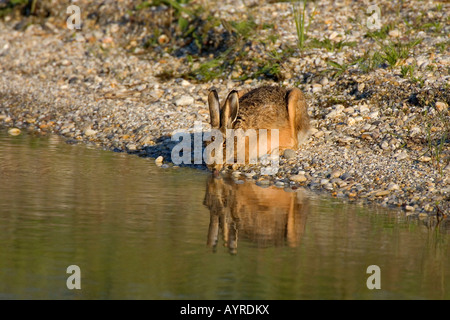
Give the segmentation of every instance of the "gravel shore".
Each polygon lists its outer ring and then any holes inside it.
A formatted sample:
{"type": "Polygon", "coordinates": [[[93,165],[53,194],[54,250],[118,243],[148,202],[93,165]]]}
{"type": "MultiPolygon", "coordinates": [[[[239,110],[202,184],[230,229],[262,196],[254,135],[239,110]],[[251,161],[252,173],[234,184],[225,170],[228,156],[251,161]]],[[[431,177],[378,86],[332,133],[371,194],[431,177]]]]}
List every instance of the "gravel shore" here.
{"type": "MultiPolygon", "coordinates": [[[[132,1],[76,1],[81,8],[83,25],[82,30],[68,30],[65,7],[60,0],[44,17],[9,13],[0,20],[0,126],[63,135],[69,143],[82,142],[106,149],[154,158],[163,156],[162,167],[171,170],[170,152],[175,143],[170,139],[175,129],[193,131],[195,121],[200,121],[206,131],[210,128],[206,94],[215,86],[222,100],[232,88],[245,89],[267,84],[299,87],[307,97],[313,130],[309,139],[300,150],[287,152],[280,158],[280,169],[275,176],[262,176],[260,166],[244,166],[233,170],[234,179],[252,179],[261,186],[274,185],[281,188],[305,187],[330,194],[339,198],[401,208],[409,215],[433,215],[450,212],[450,96],[449,3],[413,1],[403,2],[379,1],[384,34],[370,33],[365,24],[367,4],[349,1],[318,1],[308,3],[307,11],[311,24],[308,32],[309,46],[299,50],[291,4],[284,2],[227,0],[219,9],[205,1],[191,1],[185,8],[206,5],[205,15],[220,21],[240,21],[251,18],[257,33],[249,34],[227,32],[227,22],[218,23],[208,31],[201,50],[186,40],[189,36],[175,38],[176,31],[162,28],[155,37],[154,26],[136,22],[136,7],[132,1]],[[203,67],[215,59],[214,49],[223,54],[220,41],[242,44],[243,49],[233,56],[236,66],[222,69],[210,79],[203,67]],[[405,55],[397,57],[400,44],[404,45],[405,55]],[[377,50],[383,53],[375,63],[377,50]],[[257,72],[267,64],[267,72],[257,72]],[[257,69],[252,66],[261,62],[257,69]]],[[[141,9],[142,15],[165,17],[171,9],[163,5],[141,9]]],[[[183,22],[170,20],[174,26],[183,22]]],[[[218,65],[210,64],[210,72],[218,65]]]]}

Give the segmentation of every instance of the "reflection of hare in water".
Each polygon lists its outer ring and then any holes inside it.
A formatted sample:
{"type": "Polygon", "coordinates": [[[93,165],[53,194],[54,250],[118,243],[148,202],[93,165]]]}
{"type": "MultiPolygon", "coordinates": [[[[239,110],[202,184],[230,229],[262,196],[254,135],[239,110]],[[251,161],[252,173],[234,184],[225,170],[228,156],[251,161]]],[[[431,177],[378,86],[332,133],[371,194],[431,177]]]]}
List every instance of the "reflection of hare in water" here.
{"type": "Polygon", "coordinates": [[[228,246],[231,253],[236,253],[237,247],[238,235],[255,243],[259,246],[282,245],[286,244],[292,247],[297,246],[305,228],[308,203],[301,191],[295,192],[288,192],[274,187],[262,188],[251,182],[246,182],[242,184],[235,184],[230,177],[216,178],[212,176],[208,179],[204,203],[210,209],[210,221],[207,244],[213,248],[217,246],[220,228],[222,231],[224,246],[228,246]]]}

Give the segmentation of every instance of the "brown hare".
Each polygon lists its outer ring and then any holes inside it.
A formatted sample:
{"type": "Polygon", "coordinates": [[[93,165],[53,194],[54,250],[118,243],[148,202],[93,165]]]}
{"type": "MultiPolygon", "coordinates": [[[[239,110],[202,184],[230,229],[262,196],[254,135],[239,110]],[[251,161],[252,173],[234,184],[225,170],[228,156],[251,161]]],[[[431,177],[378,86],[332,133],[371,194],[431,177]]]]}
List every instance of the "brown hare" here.
{"type": "MultiPolygon", "coordinates": [[[[307,104],[303,94],[298,88],[288,89],[275,86],[263,86],[255,89],[239,92],[234,90],[229,93],[224,103],[220,105],[217,91],[211,90],[208,96],[208,101],[210,116],[210,122],[212,129],[220,130],[223,140],[223,148],[226,149],[226,134],[228,129],[241,129],[245,132],[251,129],[256,130],[257,134],[259,129],[267,129],[267,141],[274,129],[278,129],[278,151],[280,152],[285,149],[297,149],[299,145],[307,136],[309,129],[309,117],[307,111],[307,104]]],[[[209,169],[215,172],[221,169],[224,163],[231,163],[224,160],[227,152],[223,151],[224,161],[207,161],[207,165],[209,169]]],[[[246,160],[248,163],[250,147],[248,135],[245,141],[245,150],[246,160]]],[[[269,141],[267,144],[267,153],[271,153],[277,146],[272,146],[269,141]]],[[[257,135],[258,143],[254,145],[261,147],[260,137],[257,135]]],[[[234,147],[235,160],[239,147],[234,147]]],[[[232,143],[236,146],[235,142],[232,143]]]]}

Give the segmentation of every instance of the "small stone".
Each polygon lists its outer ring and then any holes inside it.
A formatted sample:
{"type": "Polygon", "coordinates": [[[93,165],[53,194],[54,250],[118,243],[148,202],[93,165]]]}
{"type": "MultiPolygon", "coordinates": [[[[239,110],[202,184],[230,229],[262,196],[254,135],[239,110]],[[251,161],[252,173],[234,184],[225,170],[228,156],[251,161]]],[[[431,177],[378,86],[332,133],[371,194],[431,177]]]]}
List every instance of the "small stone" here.
{"type": "Polygon", "coordinates": [[[91,129],[87,129],[86,131],[85,129],[84,135],[87,136],[92,136],[96,134],[98,132],[95,130],[91,129]]]}
{"type": "Polygon", "coordinates": [[[383,150],[387,150],[389,149],[389,145],[387,141],[383,141],[380,146],[383,150]]]}
{"type": "Polygon", "coordinates": [[[18,136],[21,132],[21,130],[17,128],[12,128],[8,130],[8,134],[12,135],[13,136],[18,136]]]}
{"type": "Polygon", "coordinates": [[[331,182],[327,179],[321,179],[320,182],[321,185],[326,185],[330,183],[331,182]]]}
{"type": "Polygon", "coordinates": [[[419,158],[419,161],[424,162],[428,162],[432,160],[432,158],[427,156],[423,156],[419,158]]]}
{"type": "Polygon", "coordinates": [[[234,177],[237,177],[241,175],[241,172],[239,171],[233,171],[232,174],[234,177]]]}
{"type": "Polygon", "coordinates": [[[248,178],[253,178],[251,177],[255,176],[256,173],[253,171],[252,171],[248,173],[245,173],[245,176],[248,178]]]}
{"type": "Polygon", "coordinates": [[[357,86],[357,88],[359,92],[363,92],[363,91],[365,87],[365,83],[363,81],[361,84],[360,82],[357,86]]]}
{"type": "Polygon", "coordinates": [[[448,105],[444,102],[437,101],[435,105],[436,109],[440,112],[442,112],[448,109],[448,105]]]}
{"type": "Polygon", "coordinates": [[[400,189],[398,185],[399,184],[392,183],[392,182],[387,186],[387,190],[394,191],[394,190],[398,190],[400,189]]]}
{"type": "Polygon", "coordinates": [[[368,140],[372,140],[372,133],[370,132],[364,132],[361,136],[362,139],[368,140]]]}
{"type": "Polygon", "coordinates": [[[338,37],[340,35],[335,31],[334,31],[330,34],[329,39],[332,40],[338,37]]]}
{"type": "Polygon", "coordinates": [[[362,113],[369,112],[370,111],[369,107],[365,104],[363,104],[359,106],[359,110],[361,114],[362,113]]]}
{"type": "Polygon", "coordinates": [[[312,91],[314,93],[322,91],[322,85],[320,84],[313,84],[312,91]]]}
{"type": "Polygon", "coordinates": [[[282,181],[277,181],[275,184],[276,187],[284,187],[285,183],[282,181]]]}
{"type": "Polygon", "coordinates": [[[5,118],[6,120],[6,115],[0,114],[0,121],[4,120],[5,118]]]}
{"type": "Polygon", "coordinates": [[[350,177],[351,179],[351,175],[347,172],[343,173],[340,177],[340,179],[345,180],[349,179],[350,177]]]}
{"type": "Polygon", "coordinates": [[[288,158],[288,160],[296,157],[296,152],[294,150],[290,149],[285,149],[283,153],[283,155],[287,160],[288,158]]]}
{"type": "Polygon", "coordinates": [[[307,181],[307,179],[305,175],[303,174],[296,174],[298,175],[294,175],[290,177],[290,180],[294,182],[303,182],[307,181]]]}
{"type": "Polygon", "coordinates": [[[356,123],[356,122],[355,118],[351,117],[350,116],[347,120],[347,125],[352,126],[356,123]]]}
{"type": "Polygon", "coordinates": [[[190,96],[186,95],[179,96],[181,97],[176,98],[175,103],[178,106],[185,106],[190,105],[194,103],[194,98],[190,96]]]}
{"type": "Polygon", "coordinates": [[[324,185],[324,187],[326,190],[330,190],[330,191],[334,189],[332,183],[328,183],[324,185]]]}
{"type": "Polygon", "coordinates": [[[370,118],[374,119],[378,118],[379,114],[379,111],[373,111],[375,112],[371,112],[369,115],[370,118]]]}
{"type": "Polygon", "coordinates": [[[348,183],[342,180],[338,180],[340,181],[337,181],[338,186],[341,188],[342,188],[348,185],[348,183]]]}
{"type": "Polygon", "coordinates": [[[266,186],[270,185],[270,180],[264,179],[257,181],[256,184],[262,186],[266,186]]]}
{"type": "Polygon", "coordinates": [[[390,194],[390,191],[388,190],[380,190],[376,192],[373,194],[377,197],[385,196],[390,194]]]}
{"type": "Polygon", "coordinates": [[[180,84],[184,87],[190,86],[192,84],[190,82],[184,79],[183,79],[180,84]]]}
{"type": "Polygon", "coordinates": [[[356,110],[352,107],[348,107],[344,109],[343,108],[343,112],[350,114],[353,114],[355,111],[356,110]]]}
{"type": "Polygon", "coordinates": [[[396,157],[397,160],[403,160],[409,157],[408,156],[408,155],[406,151],[402,151],[404,152],[400,152],[396,157]]]}
{"type": "Polygon", "coordinates": [[[136,151],[137,149],[137,148],[136,144],[129,144],[127,147],[128,150],[131,151],[136,151]]]}
{"type": "Polygon", "coordinates": [[[163,34],[159,36],[158,39],[158,43],[161,44],[165,44],[169,42],[169,38],[164,34],[163,34]]]}
{"type": "Polygon", "coordinates": [[[412,206],[406,205],[405,208],[405,210],[411,212],[415,211],[415,208],[412,206]]]}
{"type": "Polygon", "coordinates": [[[163,162],[163,158],[164,160],[163,156],[158,156],[155,160],[155,164],[157,165],[161,165],[163,162]]]}
{"type": "Polygon", "coordinates": [[[338,169],[333,171],[332,171],[330,175],[331,178],[338,178],[342,175],[342,171],[338,169]]]}
{"type": "Polygon", "coordinates": [[[345,108],[345,106],[341,104],[335,104],[337,105],[333,105],[332,109],[333,107],[333,109],[339,111],[337,112],[342,112],[345,108]]]}
{"type": "Polygon", "coordinates": [[[413,127],[410,131],[410,136],[413,137],[421,133],[421,129],[418,127],[413,127]]]}
{"type": "Polygon", "coordinates": [[[398,29],[394,29],[394,30],[389,31],[389,36],[392,37],[398,38],[400,35],[400,31],[398,29]]]}
{"type": "Polygon", "coordinates": [[[339,110],[333,110],[327,114],[326,117],[328,119],[332,119],[338,117],[341,113],[341,111],[339,110]]]}

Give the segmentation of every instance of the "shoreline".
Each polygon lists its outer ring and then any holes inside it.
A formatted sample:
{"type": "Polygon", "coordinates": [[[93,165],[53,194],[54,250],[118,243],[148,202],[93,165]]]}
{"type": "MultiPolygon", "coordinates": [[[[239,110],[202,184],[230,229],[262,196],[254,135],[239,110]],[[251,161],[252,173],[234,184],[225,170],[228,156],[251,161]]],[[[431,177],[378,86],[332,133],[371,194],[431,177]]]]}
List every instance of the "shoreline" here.
{"type": "MultiPolygon", "coordinates": [[[[400,65],[393,69],[379,68],[367,74],[348,69],[341,77],[322,76],[321,70],[327,70],[326,60],[331,54],[325,50],[309,49],[303,56],[294,54],[288,58],[284,70],[288,70],[283,80],[257,78],[238,81],[232,78],[216,78],[204,83],[177,77],[162,80],[158,75],[169,68],[186,68],[185,58],[165,53],[157,59],[133,53],[118,44],[120,39],[109,33],[110,26],[99,36],[94,28],[75,33],[58,27],[57,20],[31,24],[23,30],[14,29],[14,21],[4,22],[0,20],[0,126],[52,133],[62,136],[70,143],[87,143],[103,149],[130,153],[153,158],[163,155],[165,164],[175,143],[169,139],[176,128],[192,132],[195,121],[200,121],[206,130],[210,129],[207,95],[210,88],[217,87],[221,101],[230,89],[246,89],[268,84],[299,87],[306,94],[312,129],[310,138],[297,150],[280,158],[279,171],[275,177],[260,175],[260,166],[245,166],[230,172],[236,179],[252,178],[260,186],[303,187],[342,199],[401,209],[410,215],[450,213],[450,136],[446,136],[450,122],[448,89],[450,58],[444,53],[420,54],[409,58],[437,67],[420,69],[428,79],[422,84],[406,79],[399,75],[400,65]],[[314,75],[303,81],[308,71],[314,75]]],[[[429,40],[429,32],[419,46],[424,52],[433,46],[433,40],[429,40]]],[[[280,25],[280,39],[292,40],[294,34],[286,34],[287,26],[280,25]]],[[[332,54],[338,58],[345,57],[354,49],[346,47],[332,54]]],[[[268,4],[261,10],[270,17],[275,14],[268,4]]],[[[278,8],[286,8],[286,4],[276,4],[278,8]]]]}

